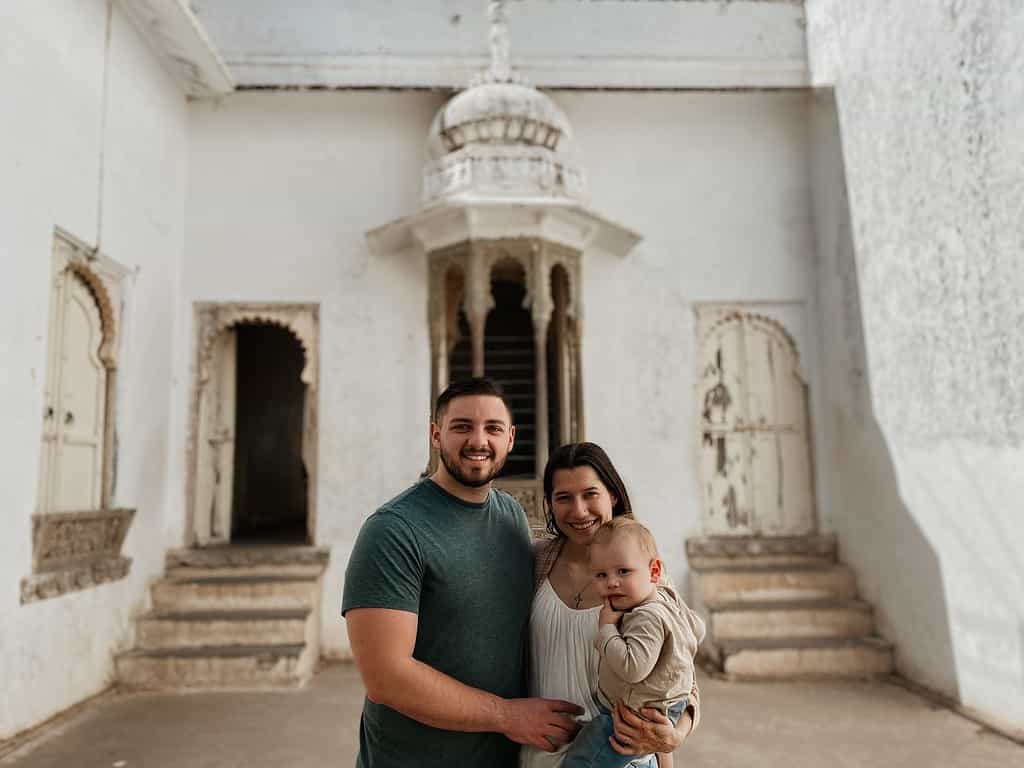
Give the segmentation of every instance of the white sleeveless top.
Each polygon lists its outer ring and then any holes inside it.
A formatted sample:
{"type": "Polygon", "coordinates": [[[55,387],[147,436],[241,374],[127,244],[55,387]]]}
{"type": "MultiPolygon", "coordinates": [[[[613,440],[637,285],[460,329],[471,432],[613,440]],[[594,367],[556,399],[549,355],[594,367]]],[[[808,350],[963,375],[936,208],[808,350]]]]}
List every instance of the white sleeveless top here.
{"type": "MultiPolygon", "coordinates": [[[[598,712],[592,696],[597,685],[599,657],[592,644],[598,621],[600,606],[579,610],[571,609],[558,597],[549,580],[545,578],[533,601],[530,622],[530,695],[573,702],[584,708],[587,712],[580,718],[582,722],[592,719],[598,712]]],[[[564,758],[565,746],[555,753],[547,753],[532,747],[523,747],[520,752],[520,768],[557,768],[564,758]]]]}

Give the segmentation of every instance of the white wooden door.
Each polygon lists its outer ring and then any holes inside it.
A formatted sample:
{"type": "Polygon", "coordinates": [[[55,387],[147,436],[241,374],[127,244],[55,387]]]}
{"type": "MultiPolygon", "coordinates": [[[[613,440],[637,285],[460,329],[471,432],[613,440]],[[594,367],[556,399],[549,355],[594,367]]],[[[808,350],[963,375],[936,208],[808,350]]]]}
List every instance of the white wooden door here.
{"type": "Polygon", "coordinates": [[[801,535],[814,530],[814,512],[806,404],[806,388],[799,374],[797,354],[792,342],[777,324],[762,317],[737,314],[718,324],[705,338],[701,351],[702,444],[701,464],[704,493],[704,532],[709,535],[801,535]]]}
{"type": "Polygon", "coordinates": [[[235,421],[237,337],[233,328],[220,333],[214,344],[210,376],[200,393],[196,458],[194,509],[194,529],[196,543],[201,546],[229,542],[231,536],[235,421]]]}
{"type": "Polygon", "coordinates": [[[44,423],[39,495],[41,512],[81,511],[99,509],[102,503],[103,455],[108,373],[99,356],[103,335],[102,319],[98,305],[86,283],[71,270],[63,270],[56,278],[54,299],[51,308],[48,370],[43,419],[44,423]]]}

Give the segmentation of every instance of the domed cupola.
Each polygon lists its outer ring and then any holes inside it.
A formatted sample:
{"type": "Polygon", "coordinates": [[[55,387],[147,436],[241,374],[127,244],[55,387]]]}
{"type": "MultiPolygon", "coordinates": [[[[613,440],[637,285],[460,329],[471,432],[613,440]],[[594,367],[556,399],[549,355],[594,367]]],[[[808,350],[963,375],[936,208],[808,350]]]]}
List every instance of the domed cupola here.
{"type": "MultiPolygon", "coordinates": [[[[429,327],[431,402],[457,377],[489,375],[505,386],[517,409],[516,454],[509,459],[498,484],[520,501],[538,531],[545,527],[540,475],[552,447],[584,439],[583,421],[582,330],[585,259],[624,258],[642,237],[588,208],[586,185],[569,121],[554,101],[511,71],[504,0],[489,0],[491,66],[442,106],[430,124],[420,209],[366,233],[371,252],[380,256],[401,255],[419,275],[419,258],[426,257],[425,289],[429,327]]],[[[430,467],[439,460],[435,450],[430,467]]]]}
{"type": "Polygon", "coordinates": [[[585,180],[580,167],[570,124],[561,109],[545,94],[528,84],[523,77],[511,70],[509,63],[509,43],[500,2],[492,4],[491,63],[489,69],[474,78],[469,87],[454,96],[437,113],[430,127],[428,138],[429,162],[424,174],[423,201],[427,204],[448,196],[470,191],[486,197],[529,196],[539,195],[565,197],[581,201],[586,199],[585,180]]]}

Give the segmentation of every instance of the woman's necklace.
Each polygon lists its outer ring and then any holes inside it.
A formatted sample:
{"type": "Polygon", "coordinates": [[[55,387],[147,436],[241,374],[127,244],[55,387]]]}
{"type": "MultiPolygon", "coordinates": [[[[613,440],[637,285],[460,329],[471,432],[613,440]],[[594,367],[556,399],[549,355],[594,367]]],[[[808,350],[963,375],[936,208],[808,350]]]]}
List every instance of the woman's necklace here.
{"type": "Polygon", "coordinates": [[[591,579],[588,579],[583,585],[575,594],[573,598],[574,602],[574,609],[579,609],[583,598],[583,594],[587,589],[590,585],[591,579]]]}

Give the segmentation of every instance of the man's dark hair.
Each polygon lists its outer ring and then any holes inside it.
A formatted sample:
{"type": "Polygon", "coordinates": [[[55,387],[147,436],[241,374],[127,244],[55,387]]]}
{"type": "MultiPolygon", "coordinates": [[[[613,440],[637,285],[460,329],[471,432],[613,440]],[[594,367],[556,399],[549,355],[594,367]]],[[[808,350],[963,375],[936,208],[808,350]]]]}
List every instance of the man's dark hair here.
{"type": "Polygon", "coordinates": [[[440,423],[449,403],[458,397],[480,395],[493,396],[499,398],[503,403],[508,411],[510,424],[515,423],[512,410],[501,385],[492,379],[484,377],[475,377],[450,384],[438,397],[435,405],[433,418],[435,423],[440,423]]]}

